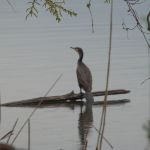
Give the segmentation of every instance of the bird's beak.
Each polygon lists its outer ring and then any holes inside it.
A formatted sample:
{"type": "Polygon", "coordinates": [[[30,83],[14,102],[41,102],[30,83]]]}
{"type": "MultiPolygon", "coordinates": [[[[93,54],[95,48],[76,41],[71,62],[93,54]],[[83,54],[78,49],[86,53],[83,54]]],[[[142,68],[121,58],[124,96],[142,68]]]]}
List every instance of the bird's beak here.
{"type": "Polygon", "coordinates": [[[74,47],[69,47],[72,49],[76,51],[77,52],[76,48],[74,47]]]}
{"type": "Polygon", "coordinates": [[[73,47],[69,47],[74,50],[76,49],[73,47]]]}

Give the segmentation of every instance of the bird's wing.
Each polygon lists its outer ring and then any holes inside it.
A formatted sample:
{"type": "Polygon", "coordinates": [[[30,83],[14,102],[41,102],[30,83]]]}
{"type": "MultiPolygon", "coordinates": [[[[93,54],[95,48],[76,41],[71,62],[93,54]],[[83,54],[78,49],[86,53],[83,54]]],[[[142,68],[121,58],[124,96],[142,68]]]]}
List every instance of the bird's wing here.
{"type": "Polygon", "coordinates": [[[84,89],[84,91],[89,92],[92,90],[92,77],[91,73],[89,69],[84,63],[80,63],[79,65],[78,63],[77,70],[77,76],[78,82],[80,87],[84,89]]]}

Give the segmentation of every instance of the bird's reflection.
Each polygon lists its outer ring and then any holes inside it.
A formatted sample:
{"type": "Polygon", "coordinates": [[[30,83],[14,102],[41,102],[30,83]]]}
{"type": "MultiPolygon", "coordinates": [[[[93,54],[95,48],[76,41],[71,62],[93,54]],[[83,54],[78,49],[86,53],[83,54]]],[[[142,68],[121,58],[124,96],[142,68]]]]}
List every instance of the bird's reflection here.
{"type": "Polygon", "coordinates": [[[80,112],[79,117],[79,127],[78,125],[79,130],[79,134],[81,145],[81,150],[84,150],[87,145],[87,138],[89,131],[90,133],[90,128],[92,127],[93,119],[93,115],[92,106],[90,106],[86,105],[85,110],[82,112],[80,112]]]}

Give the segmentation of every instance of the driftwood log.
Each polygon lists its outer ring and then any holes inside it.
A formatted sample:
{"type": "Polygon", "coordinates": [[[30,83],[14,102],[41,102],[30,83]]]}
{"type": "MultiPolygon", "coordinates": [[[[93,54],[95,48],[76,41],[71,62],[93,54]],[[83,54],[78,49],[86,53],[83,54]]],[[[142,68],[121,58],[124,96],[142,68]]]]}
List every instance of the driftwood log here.
{"type": "MultiPolygon", "coordinates": [[[[80,100],[83,98],[84,98],[84,92],[82,95],[79,93],[77,94],[72,91],[72,92],[69,93],[64,95],[55,96],[41,97],[18,101],[10,102],[2,104],[0,105],[3,106],[16,107],[33,106],[31,107],[38,105],[40,103],[42,104],[39,106],[43,106],[53,104],[81,104],[85,102],[80,100]]],[[[130,92],[129,90],[119,89],[115,90],[110,90],[108,91],[108,95],[109,95],[126,94],[130,92]]],[[[120,104],[130,102],[130,100],[128,99],[121,99],[119,100],[108,100],[107,104],[120,104]]],[[[92,92],[93,96],[103,96],[105,95],[105,91],[98,91],[96,92],[92,92]]],[[[94,105],[101,105],[105,102],[101,101],[96,101],[95,100],[94,105]]]]}

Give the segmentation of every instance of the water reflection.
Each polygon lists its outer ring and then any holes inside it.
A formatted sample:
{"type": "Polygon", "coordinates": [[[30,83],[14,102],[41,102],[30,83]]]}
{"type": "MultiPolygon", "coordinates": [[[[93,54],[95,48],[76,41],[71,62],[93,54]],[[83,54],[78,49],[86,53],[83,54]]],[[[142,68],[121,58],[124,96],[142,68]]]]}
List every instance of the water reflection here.
{"type": "Polygon", "coordinates": [[[92,106],[90,106],[90,107],[86,105],[85,109],[82,113],[82,110],[79,115],[79,123],[78,121],[79,125],[78,123],[79,134],[81,145],[81,150],[82,150],[86,149],[87,143],[87,137],[90,131],[91,126],[92,128],[93,120],[93,115],[92,106]]]}

